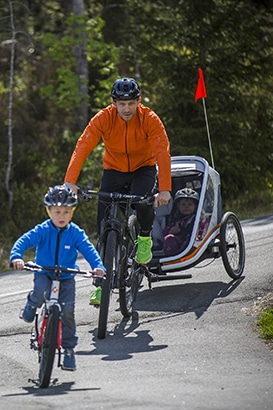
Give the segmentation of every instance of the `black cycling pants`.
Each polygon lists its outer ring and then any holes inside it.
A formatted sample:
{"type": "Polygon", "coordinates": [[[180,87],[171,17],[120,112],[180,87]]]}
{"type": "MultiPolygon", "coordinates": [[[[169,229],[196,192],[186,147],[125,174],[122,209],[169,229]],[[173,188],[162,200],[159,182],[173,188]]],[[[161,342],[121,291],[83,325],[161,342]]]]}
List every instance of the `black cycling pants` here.
{"type": "MultiPolygon", "coordinates": [[[[114,170],[104,170],[101,182],[100,190],[106,192],[118,192],[125,193],[125,187],[129,188],[130,193],[134,195],[138,195],[153,194],[156,184],[156,166],[144,166],[133,172],[126,173],[114,170]]],[[[154,210],[152,205],[142,204],[136,204],[135,206],[137,217],[140,227],[140,235],[147,236],[150,234],[152,228],[154,216],[154,210]]],[[[107,204],[106,198],[100,198],[98,202],[98,209],[97,228],[98,234],[100,231],[100,225],[102,220],[103,220],[107,204]]]]}

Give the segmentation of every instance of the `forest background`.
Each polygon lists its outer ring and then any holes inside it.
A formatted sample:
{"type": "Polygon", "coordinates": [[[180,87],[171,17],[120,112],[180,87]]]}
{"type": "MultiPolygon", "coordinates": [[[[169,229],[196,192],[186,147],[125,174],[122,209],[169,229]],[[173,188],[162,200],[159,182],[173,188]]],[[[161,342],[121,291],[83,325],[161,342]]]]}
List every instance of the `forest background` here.
{"type": "MultiPolygon", "coordinates": [[[[202,101],[194,102],[199,66],[203,69],[207,93],[206,106],[215,167],[221,176],[223,203],[223,210],[233,210],[240,218],[256,216],[262,212],[271,212],[273,175],[273,0],[121,0],[117,1],[81,0],[18,0],[0,0],[0,156],[2,165],[0,169],[0,266],[4,268],[11,245],[18,236],[46,218],[43,197],[49,186],[62,183],[69,160],[78,138],[92,116],[101,108],[111,103],[110,92],[113,82],[119,77],[128,76],[136,78],[142,90],[142,102],[154,109],[164,122],[171,144],[171,155],[199,155],[211,162],[202,101]]],[[[103,145],[100,144],[85,163],[78,184],[83,188],[98,189],[101,177],[103,145]]],[[[95,230],[96,207],[81,202],[73,218],[92,236],[95,230]]]]}

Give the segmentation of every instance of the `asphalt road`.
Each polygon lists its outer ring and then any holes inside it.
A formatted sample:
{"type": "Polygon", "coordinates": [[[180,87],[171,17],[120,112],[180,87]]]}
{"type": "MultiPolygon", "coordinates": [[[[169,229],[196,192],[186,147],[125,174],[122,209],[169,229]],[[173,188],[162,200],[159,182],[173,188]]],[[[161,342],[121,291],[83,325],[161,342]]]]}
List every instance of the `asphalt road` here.
{"type": "Polygon", "coordinates": [[[255,317],[246,314],[245,309],[253,306],[258,299],[273,290],[272,260],[273,226],[273,215],[243,222],[247,256],[244,277],[239,281],[233,283],[225,272],[221,258],[206,266],[199,266],[186,272],[192,274],[192,279],[155,283],[151,292],[146,281],[139,294],[137,305],[137,314],[132,320],[122,321],[115,296],[112,302],[109,320],[109,333],[105,340],[97,340],[96,335],[98,311],[88,305],[91,282],[80,277],[77,281],[77,307],[76,312],[79,340],[77,348],[77,372],[66,372],[54,366],[52,384],[46,389],[39,389],[36,384],[38,368],[36,353],[29,348],[30,326],[18,318],[19,309],[24,306],[28,291],[32,285],[32,272],[10,272],[0,274],[1,287],[0,294],[1,316],[0,333],[1,355],[0,409],[49,410],[60,408],[73,409],[137,409],[165,410],[170,409],[201,410],[260,410],[273,408],[273,352],[259,337],[254,327],[255,317]]]}

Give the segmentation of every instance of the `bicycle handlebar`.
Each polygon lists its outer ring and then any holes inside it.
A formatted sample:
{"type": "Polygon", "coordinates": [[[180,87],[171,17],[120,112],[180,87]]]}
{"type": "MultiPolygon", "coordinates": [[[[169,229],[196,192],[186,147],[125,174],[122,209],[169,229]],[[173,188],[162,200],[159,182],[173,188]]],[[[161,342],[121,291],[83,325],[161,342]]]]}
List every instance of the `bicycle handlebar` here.
{"type": "Polygon", "coordinates": [[[105,276],[101,276],[97,275],[92,271],[85,271],[77,269],[69,268],[65,268],[61,266],[54,266],[56,267],[48,266],[42,266],[35,263],[31,261],[24,263],[24,270],[33,271],[42,271],[42,270],[55,272],[58,273],[64,272],[68,273],[77,274],[81,274],[85,276],[83,277],[90,278],[98,278],[105,279],[105,276]]]}
{"type": "Polygon", "coordinates": [[[79,197],[86,201],[87,202],[93,199],[91,195],[97,196],[106,197],[108,198],[127,201],[128,200],[132,200],[132,202],[137,203],[143,203],[147,204],[152,205],[154,201],[154,199],[153,195],[144,195],[144,196],[128,194],[124,194],[116,192],[108,192],[89,190],[79,189],[77,193],[79,197]]]}

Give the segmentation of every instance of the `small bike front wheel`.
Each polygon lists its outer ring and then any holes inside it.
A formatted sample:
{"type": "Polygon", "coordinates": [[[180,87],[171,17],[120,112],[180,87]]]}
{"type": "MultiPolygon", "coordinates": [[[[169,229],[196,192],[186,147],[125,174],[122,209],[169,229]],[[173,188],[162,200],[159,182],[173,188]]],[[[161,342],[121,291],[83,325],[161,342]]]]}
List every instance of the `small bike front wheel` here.
{"type": "Polygon", "coordinates": [[[238,279],[242,274],[244,269],[245,261],[245,245],[242,228],[239,220],[235,214],[231,212],[227,212],[223,216],[220,227],[220,249],[223,263],[227,273],[233,279],[238,279]]]}
{"type": "Polygon", "coordinates": [[[98,329],[98,339],[104,339],[106,335],[107,328],[107,324],[109,308],[111,294],[113,287],[113,282],[116,271],[119,261],[119,248],[117,234],[114,230],[108,233],[106,240],[106,244],[102,248],[104,249],[104,253],[105,254],[101,255],[106,271],[106,277],[102,285],[102,290],[100,306],[99,314],[98,329]]]}
{"type": "Polygon", "coordinates": [[[42,341],[42,345],[40,355],[39,383],[40,388],[47,388],[50,382],[54,361],[57,345],[58,330],[59,318],[59,309],[57,305],[53,305],[50,309],[42,341]]]}
{"type": "Polygon", "coordinates": [[[124,317],[131,317],[134,307],[134,303],[136,299],[138,291],[142,281],[143,277],[143,271],[141,267],[135,262],[136,246],[136,241],[138,234],[138,224],[137,219],[135,215],[131,215],[128,221],[128,229],[126,237],[126,241],[124,245],[125,252],[122,263],[120,271],[119,280],[119,296],[120,308],[121,312],[124,317]]]}

